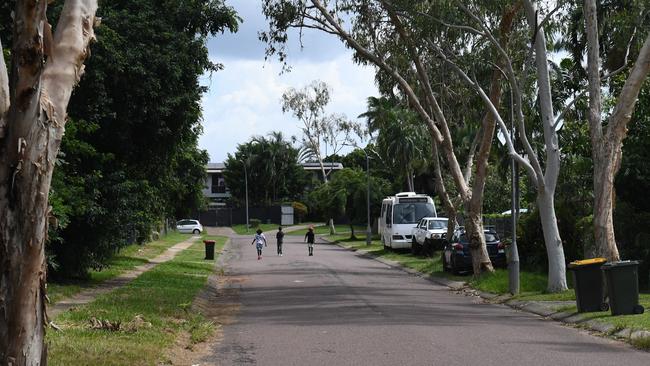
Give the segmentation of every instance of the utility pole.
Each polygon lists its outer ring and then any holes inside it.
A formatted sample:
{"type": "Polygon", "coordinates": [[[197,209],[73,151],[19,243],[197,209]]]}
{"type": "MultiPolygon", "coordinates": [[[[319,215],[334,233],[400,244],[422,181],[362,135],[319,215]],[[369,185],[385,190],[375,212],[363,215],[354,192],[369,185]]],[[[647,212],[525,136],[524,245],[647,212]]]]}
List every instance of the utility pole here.
{"type": "MultiPolygon", "coordinates": [[[[518,164],[513,157],[512,159],[511,166],[511,178],[512,184],[511,189],[512,193],[511,214],[511,221],[512,241],[509,252],[508,264],[509,284],[509,292],[513,295],[519,294],[520,288],[520,264],[517,245],[517,225],[519,213],[519,177],[518,164]]],[[[516,150],[516,129],[515,131],[512,91],[511,89],[511,137],[516,150]]]]}
{"type": "Polygon", "coordinates": [[[246,168],[247,162],[243,160],[242,160],[244,168],[245,178],[245,197],[246,211],[245,209],[246,215],[246,231],[248,234],[249,230],[249,207],[248,194],[247,173],[247,166],[246,168]]]}
{"type": "Polygon", "coordinates": [[[366,244],[367,246],[371,245],[371,240],[372,240],[371,236],[372,234],[371,230],[370,215],[370,182],[369,161],[369,157],[364,148],[363,150],[366,157],[366,161],[367,183],[367,223],[366,240],[366,244]]]}

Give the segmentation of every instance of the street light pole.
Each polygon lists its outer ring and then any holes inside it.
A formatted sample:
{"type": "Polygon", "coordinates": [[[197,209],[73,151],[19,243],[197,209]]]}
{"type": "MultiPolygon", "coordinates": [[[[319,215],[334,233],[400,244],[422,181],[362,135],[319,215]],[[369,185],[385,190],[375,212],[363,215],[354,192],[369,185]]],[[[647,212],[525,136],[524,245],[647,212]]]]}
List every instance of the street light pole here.
{"type": "Polygon", "coordinates": [[[372,234],[371,230],[370,217],[370,182],[369,161],[369,157],[364,148],[363,150],[366,157],[366,161],[367,183],[367,221],[366,240],[366,244],[367,246],[371,245],[371,240],[372,240],[371,236],[372,234]]]}
{"type": "Polygon", "coordinates": [[[246,231],[248,234],[249,230],[249,211],[248,192],[247,176],[246,161],[241,161],[243,162],[245,177],[245,194],[246,214],[246,231]]]}
{"type": "MultiPolygon", "coordinates": [[[[519,213],[519,177],[518,164],[513,157],[512,159],[511,168],[512,191],[511,220],[512,241],[509,252],[508,264],[509,284],[509,292],[514,295],[518,294],[520,290],[520,263],[517,245],[517,224],[519,213]]],[[[515,149],[516,147],[516,133],[514,119],[512,89],[511,92],[511,136],[515,149]]]]}

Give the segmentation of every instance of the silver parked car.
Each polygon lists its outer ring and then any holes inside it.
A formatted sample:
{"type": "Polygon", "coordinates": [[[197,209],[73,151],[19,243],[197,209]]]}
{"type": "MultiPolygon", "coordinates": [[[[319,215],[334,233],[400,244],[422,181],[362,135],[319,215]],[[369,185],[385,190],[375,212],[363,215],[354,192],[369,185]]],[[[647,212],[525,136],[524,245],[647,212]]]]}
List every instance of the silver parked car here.
{"type": "Polygon", "coordinates": [[[181,233],[185,233],[200,234],[203,232],[203,227],[198,220],[190,219],[183,219],[176,223],[177,230],[181,233]]]}

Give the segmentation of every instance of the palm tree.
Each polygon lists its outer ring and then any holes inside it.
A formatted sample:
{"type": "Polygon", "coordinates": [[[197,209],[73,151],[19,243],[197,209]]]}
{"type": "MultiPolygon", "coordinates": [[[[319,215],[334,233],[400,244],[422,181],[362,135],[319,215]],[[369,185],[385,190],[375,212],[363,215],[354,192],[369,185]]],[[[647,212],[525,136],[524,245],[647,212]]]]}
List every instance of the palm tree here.
{"type": "Polygon", "coordinates": [[[414,191],[414,179],[413,175],[416,162],[424,160],[429,143],[427,131],[423,128],[421,123],[417,123],[415,114],[409,110],[401,107],[385,97],[378,98],[374,97],[368,97],[368,111],[359,117],[366,117],[369,133],[378,132],[377,141],[377,147],[384,161],[390,164],[393,169],[406,179],[408,191],[414,191]]]}

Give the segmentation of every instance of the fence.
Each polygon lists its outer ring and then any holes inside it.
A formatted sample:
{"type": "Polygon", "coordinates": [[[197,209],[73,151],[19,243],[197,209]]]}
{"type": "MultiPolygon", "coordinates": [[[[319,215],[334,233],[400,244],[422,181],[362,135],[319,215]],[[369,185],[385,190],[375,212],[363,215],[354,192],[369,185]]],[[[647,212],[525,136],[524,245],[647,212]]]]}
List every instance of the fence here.
{"type": "MultiPolygon", "coordinates": [[[[197,216],[202,225],[207,226],[230,226],[246,223],[246,208],[241,208],[218,207],[210,209],[206,211],[197,212],[197,216]]],[[[269,223],[287,225],[293,225],[293,208],[289,206],[272,206],[270,207],[253,207],[249,208],[249,219],[258,219],[263,223],[269,223]]]]}

